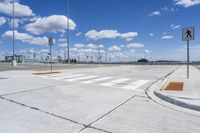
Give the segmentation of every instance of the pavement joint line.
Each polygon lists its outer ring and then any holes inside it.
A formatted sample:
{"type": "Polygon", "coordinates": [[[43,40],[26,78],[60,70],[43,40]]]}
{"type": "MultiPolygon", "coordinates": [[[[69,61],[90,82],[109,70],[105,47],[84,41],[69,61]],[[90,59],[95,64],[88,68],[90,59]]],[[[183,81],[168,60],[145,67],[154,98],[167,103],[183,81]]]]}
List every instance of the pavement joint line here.
{"type": "Polygon", "coordinates": [[[88,126],[84,124],[70,119],[57,115],[56,114],[45,111],[38,108],[27,105],[13,100],[0,96],[0,99],[8,101],[12,103],[14,103],[18,105],[19,105],[32,109],[40,112],[43,113],[53,116],[59,118],[69,121],[73,123],[81,125],[85,127],[88,126]]]}
{"type": "MultiPolygon", "coordinates": [[[[20,91],[16,92],[9,93],[0,95],[0,98],[2,96],[6,96],[18,94],[23,93],[30,92],[37,91],[45,89],[55,89],[52,87],[58,87],[54,85],[55,86],[49,86],[38,88],[27,90],[20,91]]],[[[61,84],[61,86],[64,85],[66,84],[61,84]]]]}
{"type": "Polygon", "coordinates": [[[87,125],[90,126],[96,122],[100,120],[111,113],[119,108],[134,98],[135,98],[135,94],[134,96],[132,96],[117,106],[106,113],[92,122],[89,124],[87,125]]]}
{"type": "Polygon", "coordinates": [[[85,128],[81,129],[79,133],[80,133],[85,130],[89,128],[93,129],[107,133],[112,133],[112,132],[102,129],[90,126],[86,127],[88,126],[84,127],[85,128]]]}
{"type": "Polygon", "coordinates": [[[81,125],[84,127],[81,131],[80,129],[80,133],[83,129],[90,128],[97,130],[102,131],[106,133],[112,133],[103,129],[97,128],[90,125],[87,125],[77,121],[61,116],[57,115],[56,114],[45,111],[38,108],[27,105],[13,100],[0,96],[0,99],[5,100],[12,103],[25,107],[33,110],[38,111],[42,113],[56,117],[64,120],[69,121],[76,124],[81,125]]]}
{"type": "Polygon", "coordinates": [[[153,82],[150,86],[146,88],[145,93],[148,98],[153,102],[159,105],[169,109],[175,111],[185,114],[192,116],[195,116],[200,118],[200,116],[198,115],[192,114],[182,111],[169,107],[158,102],[153,99],[152,98],[147,92],[150,87],[151,89],[151,86],[161,80],[163,80],[171,75],[177,70],[178,70],[178,68],[182,67],[180,66],[178,67],[172,71],[160,78],[153,82]]]}

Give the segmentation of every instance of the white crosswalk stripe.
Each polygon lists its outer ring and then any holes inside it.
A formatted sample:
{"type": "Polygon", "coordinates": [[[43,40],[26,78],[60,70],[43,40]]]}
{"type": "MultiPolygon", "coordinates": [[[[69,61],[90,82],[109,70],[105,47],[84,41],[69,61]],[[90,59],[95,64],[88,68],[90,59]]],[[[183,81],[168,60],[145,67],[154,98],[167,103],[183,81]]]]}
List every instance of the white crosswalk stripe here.
{"type": "MultiPolygon", "coordinates": [[[[121,88],[125,89],[136,90],[138,90],[138,88],[144,85],[149,82],[151,81],[145,80],[139,80],[137,81],[136,81],[131,84],[127,85],[121,88]]],[[[143,91],[142,89],[141,91],[143,91]]]]}
{"type": "Polygon", "coordinates": [[[106,87],[117,85],[115,84],[119,84],[129,80],[130,79],[125,78],[122,78],[115,80],[104,83],[98,85],[104,86],[108,86],[106,87]]]}
{"type": "Polygon", "coordinates": [[[104,77],[102,78],[98,78],[91,80],[89,80],[81,82],[81,83],[88,84],[102,81],[108,80],[112,78],[113,77],[104,77]]]}
{"type": "Polygon", "coordinates": [[[60,77],[72,75],[73,74],[60,74],[58,75],[44,75],[41,77],[51,78],[55,78],[53,77],[57,78],[55,77],[60,77]]]}
{"type": "Polygon", "coordinates": [[[50,79],[63,79],[74,78],[84,76],[86,74],[74,74],[72,75],[66,75],[57,77],[53,77],[50,79]]]}
{"type": "Polygon", "coordinates": [[[131,79],[125,78],[119,78],[114,80],[110,80],[114,78],[112,77],[101,77],[94,75],[85,74],[81,74],[67,73],[69,74],[52,75],[40,75],[40,77],[44,78],[60,80],[71,82],[77,82],[85,84],[94,84],[102,86],[110,87],[114,87],[123,89],[139,91],[143,91],[143,90],[137,88],[139,88],[143,86],[149,82],[151,81],[147,80],[138,80],[132,83],[128,84],[126,83],[131,79]],[[125,84],[127,85],[122,85],[125,84]]]}
{"type": "Polygon", "coordinates": [[[99,76],[85,76],[83,77],[75,78],[69,79],[64,80],[66,81],[73,82],[81,80],[92,79],[97,77],[99,76]]]}

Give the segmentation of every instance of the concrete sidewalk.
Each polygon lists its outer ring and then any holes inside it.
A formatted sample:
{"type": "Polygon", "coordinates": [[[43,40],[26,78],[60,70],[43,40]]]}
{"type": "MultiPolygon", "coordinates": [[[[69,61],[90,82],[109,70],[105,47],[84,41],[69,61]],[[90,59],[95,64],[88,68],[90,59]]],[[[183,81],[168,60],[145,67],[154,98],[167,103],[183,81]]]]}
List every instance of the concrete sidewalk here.
{"type": "Polygon", "coordinates": [[[190,66],[190,77],[188,80],[186,77],[186,66],[182,66],[177,70],[170,76],[166,79],[165,83],[167,84],[170,82],[184,82],[183,91],[167,91],[162,89],[158,90],[155,91],[154,94],[163,100],[185,108],[192,109],[198,111],[200,111],[200,70],[193,66],[190,66]]]}

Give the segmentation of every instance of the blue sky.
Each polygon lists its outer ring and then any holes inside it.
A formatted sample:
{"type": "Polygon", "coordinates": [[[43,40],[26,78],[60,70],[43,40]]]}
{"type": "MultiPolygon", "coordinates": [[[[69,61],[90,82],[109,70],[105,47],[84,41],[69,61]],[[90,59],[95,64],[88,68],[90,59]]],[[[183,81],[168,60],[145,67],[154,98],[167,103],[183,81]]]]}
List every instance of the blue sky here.
{"type": "MultiPolygon", "coordinates": [[[[192,60],[200,60],[200,31],[199,33],[200,25],[198,15],[200,11],[200,0],[155,0],[151,1],[143,0],[70,0],[70,53],[71,57],[76,58],[79,56],[85,61],[87,56],[97,58],[98,52],[98,47],[101,47],[101,52],[102,60],[104,60],[107,54],[114,61],[124,60],[127,61],[135,60],[139,58],[147,58],[151,60],[169,59],[172,60],[186,60],[186,42],[182,42],[181,33],[183,27],[194,26],[195,28],[196,37],[194,41],[191,41],[191,56],[192,60]]],[[[45,57],[48,53],[47,36],[53,36],[55,40],[53,48],[54,58],[56,58],[59,54],[63,59],[65,50],[67,45],[66,41],[67,19],[67,0],[60,0],[56,1],[48,0],[33,0],[29,1],[25,0],[16,0],[16,17],[15,21],[16,29],[16,54],[23,54],[33,59],[33,53],[37,53],[37,58],[45,57]]],[[[12,48],[12,16],[11,18],[12,4],[9,0],[0,0],[0,56],[3,56],[11,54],[12,48]]]]}

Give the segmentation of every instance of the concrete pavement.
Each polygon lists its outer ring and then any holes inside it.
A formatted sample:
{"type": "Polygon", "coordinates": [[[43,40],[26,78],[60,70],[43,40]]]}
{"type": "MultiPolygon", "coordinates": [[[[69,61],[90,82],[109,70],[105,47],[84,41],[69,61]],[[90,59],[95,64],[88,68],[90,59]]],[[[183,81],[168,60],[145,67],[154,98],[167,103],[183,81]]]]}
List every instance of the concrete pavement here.
{"type": "Polygon", "coordinates": [[[25,133],[29,132],[34,133],[83,133],[103,133],[107,132],[120,133],[124,132],[127,133],[137,132],[141,133],[156,132],[162,133],[171,132],[197,132],[200,125],[200,117],[195,115],[189,114],[172,109],[156,103],[145,94],[145,90],[155,84],[159,80],[175,70],[179,66],[135,66],[121,65],[123,66],[72,69],[60,70],[63,74],[53,75],[41,75],[37,76],[31,74],[37,71],[6,71],[0,72],[0,101],[0,128],[2,133],[12,133],[14,132],[25,133]]]}
{"type": "Polygon", "coordinates": [[[186,77],[186,66],[182,66],[175,72],[170,76],[167,79],[166,84],[168,84],[170,82],[184,82],[183,91],[172,91],[160,90],[156,90],[155,94],[162,99],[179,106],[195,110],[200,111],[200,81],[199,83],[200,75],[200,70],[193,66],[190,66],[190,77],[188,80],[186,77]]]}

